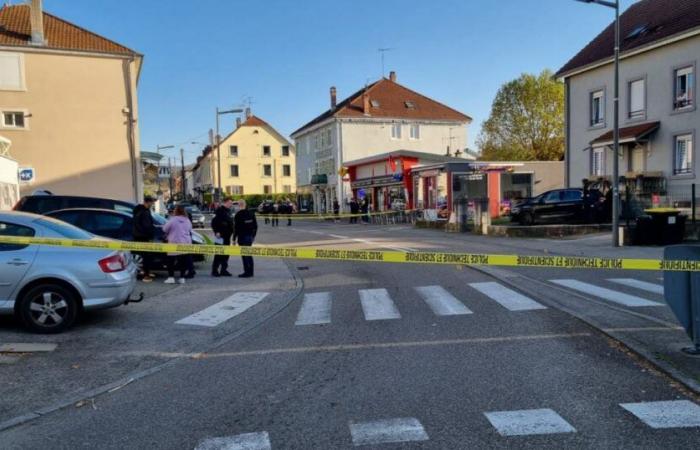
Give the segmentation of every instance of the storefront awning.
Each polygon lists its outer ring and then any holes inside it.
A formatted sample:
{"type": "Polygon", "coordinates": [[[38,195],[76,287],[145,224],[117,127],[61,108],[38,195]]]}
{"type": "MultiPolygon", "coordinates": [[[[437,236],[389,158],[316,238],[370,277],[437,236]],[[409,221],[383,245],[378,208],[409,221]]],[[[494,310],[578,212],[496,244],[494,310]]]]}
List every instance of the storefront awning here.
{"type": "MultiPolygon", "coordinates": [[[[619,142],[623,144],[641,142],[648,140],[649,136],[659,129],[661,123],[657,121],[632,126],[628,127],[620,128],[619,133],[619,142]]],[[[613,131],[610,130],[592,141],[590,143],[592,147],[597,147],[613,145],[613,131]]]]}

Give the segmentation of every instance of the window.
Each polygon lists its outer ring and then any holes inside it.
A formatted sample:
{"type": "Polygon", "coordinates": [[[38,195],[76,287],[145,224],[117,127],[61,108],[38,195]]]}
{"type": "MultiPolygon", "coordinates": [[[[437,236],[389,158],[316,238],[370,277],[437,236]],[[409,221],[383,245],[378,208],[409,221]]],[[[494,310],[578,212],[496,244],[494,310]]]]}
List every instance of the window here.
{"type": "Polygon", "coordinates": [[[410,129],[410,139],[415,140],[421,139],[420,138],[420,125],[418,124],[411,124],[410,129]]]}
{"type": "Polygon", "coordinates": [[[239,166],[237,165],[230,165],[230,176],[233,177],[238,177],[239,175],[239,166]]]}
{"type": "Polygon", "coordinates": [[[399,123],[395,123],[391,125],[391,138],[394,139],[401,139],[401,124],[399,123]]]}
{"type": "Polygon", "coordinates": [[[25,128],[25,112],[8,111],[4,111],[2,115],[2,119],[3,121],[2,125],[7,128],[25,128]]]}
{"type": "Polygon", "coordinates": [[[405,101],[405,107],[408,109],[415,109],[416,107],[414,102],[412,101],[405,101]]]}
{"type": "Polygon", "coordinates": [[[591,93],[590,102],[590,126],[596,126],[603,125],[605,120],[605,111],[604,90],[599,90],[591,93]]]}
{"type": "Polygon", "coordinates": [[[380,102],[378,100],[374,99],[372,99],[371,102],[371,106],[374,108],[379,108],[380,106],[380,102]]]}
{"type": "Polygon", "coordinates": [[[283,185],[283,193],[288,194],[292,192],[291,187],[291,185],[283,185]]]}
{"type": "Polygon", "coordinates": [[[645,94],[645,79],[638,79],[640,80],[631,81],[628,86],[629,105],[629,118],[633,119],[636,118],[641,118],[645,116],[646,103],[645,94]]]}
{"type": "Polygon", "coordinates": [[[270,157],[271,155],[271,147],[269,146],[263,146],[263,156],[266,157],[270,157]]]}
{"type": "Polygon", "coordinates": [[[18,53],[0,53],[0,90],[21,90],[25,89],[24,80],[23,55],[18,53]]]}
{"type": "Polygon", "coordinates": [[[287,157],[290,156],[290,148],[288,145],[284,145],[283,147],[282,145],[282,155],[283,157],[287,157]]]}
{"type": "Polygon", "coordinates": [[[290,177],[291,175],[291,165],[284,164],[282,168],[283,168],[283,176],[286,177],[290,177]]]}
{"type": "Polygon", "coordinates": [[[580,190],[566,190],[563,195],[563,200],[566,201],[577,201],[582,200],[583,196],[583,192],[580,190]]]}
{"type": "Polygon", "coordinates": [[[676,70],[674,78],[675,82],[674,87],[674,109],[677,110],[692,107],[694,103],[694,68],[691,66],[676,70]]]}
{"type": "Polygon", "coordinates": [[[227,194],[232,195],[243,195],[244,193],[243,186],[237,185],[230,185],[232,186],[227,186],[226,189],[227,194]]]}
{"type": "Polygon", "coordinates": [[[236,145],[232,145],[230,146],[229,147],[229,155],[233,157],[238,157],[238,148],[236,145]]]}
{"type": "Polygon", "coordinates": [[[550,192],[544,196],[544,202],[547,203],[556,203],[562,200],[564,195],[564,191],[553,191],[551,192],[550,192]]]}
{"type": "Polygon", "coordinates": [[[272,186],[270,185],[265,185],[263,186],[264,194],[272,194],[272,186]]]}
{"type": "Polygon", "coordinates": [[[85,240],[93,238],[88,232],[74,226],[55,219],[44,217],[45,218],[37,219],[35,222],[45,227],[60,237],[71,239],[85,240]]]}
{"type": "Polygon", "coordinates": [[[693,172],[693,138],[692,134],[686,134],[684,135],[679,135],[675,137],[674,169],[674,174],[685,174],[693,172]]]}
{"type": "Polygon", "coordinates": [[[272,166],[268,164],[264,164],[266,165],[263,165],[263,176],[268,177],[272,176],[272,166]]]}
{"type": "MultiPolygon", "coordinates": [[[[10,223],[0,223],[0,236],[32,237],[35,235],[35,231],[31,228],[23,226],[10,223]]],[[[20,245],[0,243],[0,251],[15,251],[20,250],[28,246],[25,245],[20,245]]]]}
{"type": "Polygon", "coordinates": [[[597,176],[601,176],[605,175],[605,149],[601,147],[602,148],[595,148],[592,150],[591,161],[591,174],[597,176]]]}

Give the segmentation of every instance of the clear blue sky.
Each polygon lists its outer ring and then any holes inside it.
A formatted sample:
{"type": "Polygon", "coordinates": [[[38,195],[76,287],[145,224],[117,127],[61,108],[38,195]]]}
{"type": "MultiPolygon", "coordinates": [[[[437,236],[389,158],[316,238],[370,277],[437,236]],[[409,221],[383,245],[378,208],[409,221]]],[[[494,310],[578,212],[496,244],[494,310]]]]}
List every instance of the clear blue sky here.
{"type": "MultiPolygon", "coordinates": [[[[208,128],[213,128],[215,106],[228,107],[239,105],[245,97],[253,97],[253,111],[286,135],[329,107],[329,86],[337,85],[339,100],[381,75],[379,47],[395,47],[386,57],[386,68],[397,72],[399,82],[472,116],[475,122],[469,127],[471,148],[500,85],[524,72],[538,72],[546,68],[557,70],[614,18],[612,9],[564,0],[169,0],[44,0],[44,9],[146,55],[139,86],[141,149],[152,150],[158,144],[174,144],[184,147],[191,162],[201,148],[188,142],[206,141],[208,128]]],[[[233,127],[233,116],[223,116],[223,134],[233,127]]],[[[622,0],[623,8],[635,0],[622,0]]]]}

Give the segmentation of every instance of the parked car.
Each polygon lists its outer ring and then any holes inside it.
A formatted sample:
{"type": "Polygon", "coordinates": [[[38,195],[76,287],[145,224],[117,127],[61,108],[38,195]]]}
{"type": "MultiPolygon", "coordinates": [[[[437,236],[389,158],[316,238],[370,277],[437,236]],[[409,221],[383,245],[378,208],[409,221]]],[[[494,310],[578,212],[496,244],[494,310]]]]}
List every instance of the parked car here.
{"type": "MultiPolygon", "coordinates": [[[[135,289],[137,269],[129,252],[71,247],[50,247],[46,246],[5,244],[0,243],[0,265],[2,272],[0,283],[0,314],[16,316],[26,328],[38,333],[58,333],[70,327],[82,311],[110,308],[126,303],[135,289]]],[[[67,223],[48,217],[18,212],[2,212],[0,216],[0,236],[44,237],[93,240],[103,240],[67,223]]]]}
{"type": "Polygon", "coordinates": [[[17,211],[29,212],[36,214],[45,214],[52,211],[77,208],[90,208],[105,209],[131,213],[136,205],[133,203],[125,201],[92,197],[62,195],[42,194],[22,197],[13,209],[17,211]]]}
{"type": "Polygon", "coordinates": [[[192,223],[193,228],[204,228],[206,222],[205,215],[195,206],[187,206],[185,208],[189,218],[192,223]]]}
{"type": "MultiPolygon", "coordinates": [[[[118,240],[133,241],[133,214],[111,210],[87,208],[75,208],[49,212],[47,216],[66,222],[96,235],[118,240]]],[[[153,242],[164,243],[164,234],[161,227],[168,221],[162,216],[152,213],[156,227],[156,235],[153,242]]],[[[164,254],[156,253],[153,259],[153,266],[162,268],[166,267],[166,259],[164,254]]],[[[202,235],[193,231],[192,236],[193,243],[200,245],[205,244],[205,240],[202,235]]],[[[204,261],[205,255],[197,254],[192,256],[195,262],[204,261]]],[[[134,253],[134,258],[138,267],[142,264],[140,255],[134,253]]]]}
{"type": "Polygon", "coordinates": [[[600,192],[596,191],[590,191],[588,201],[588,208],[584,204],[583,189],[559,189],[548,191],[531,199],[526,200],[521,203],[513,205],[510,212],[511,221],[526,225],[532,225],[536,223],[562,223],[585,222],[595,220],[599,217],[602,205],[600,192]]]}

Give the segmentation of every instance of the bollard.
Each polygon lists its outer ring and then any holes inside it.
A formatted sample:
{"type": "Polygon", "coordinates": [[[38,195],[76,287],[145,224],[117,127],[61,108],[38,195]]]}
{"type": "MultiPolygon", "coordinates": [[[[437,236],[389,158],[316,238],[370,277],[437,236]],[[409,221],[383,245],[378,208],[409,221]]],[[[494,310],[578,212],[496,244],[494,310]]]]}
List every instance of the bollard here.
{"type": "MultiPolygon", "coordinates": [[[[665,300],[682,326],[683,326],[694,345],[693,347],[683,348],[682,351],[691,355],[700,355],[700,273],[690,272],[679,272],[665,271],[664,276],[664,294],[665,300]]],[[[664,260],[687,260],[700,261],[700,246],[677,245],[667,247],[664,252],[664,260]]]]}

